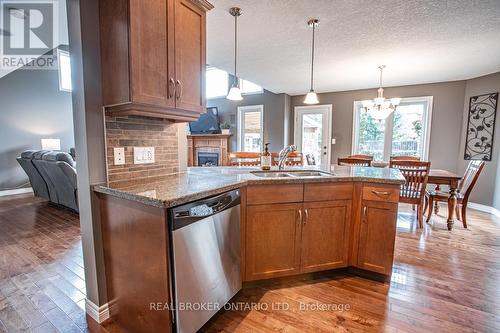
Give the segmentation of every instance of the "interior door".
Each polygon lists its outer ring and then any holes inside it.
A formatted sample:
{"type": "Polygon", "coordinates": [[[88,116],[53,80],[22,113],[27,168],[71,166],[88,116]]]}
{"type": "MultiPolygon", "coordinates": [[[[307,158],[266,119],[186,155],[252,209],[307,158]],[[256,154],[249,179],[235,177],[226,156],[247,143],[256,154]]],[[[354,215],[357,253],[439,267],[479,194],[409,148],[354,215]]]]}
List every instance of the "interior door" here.
{"type": "Polygon", "coordinates": [[[305,158],[308,154],[314,158],[315,164],[326,168],[330,163],[331,139],[331,115],[332,105],[318,105],[316,106],[310,106],[296,107],[295,110],[294,142],[298,149],[298,151],[303,153],[305,158]]]}
{"type": "Polygon", "coordinates": [[[175,65],[176,87],[176,108],[203,113],[205,111],[205,64],[206,60],[205,51],[205,12],[190,1],[186,0],[175,0],[174,4],[175,8],[175,65]]]}

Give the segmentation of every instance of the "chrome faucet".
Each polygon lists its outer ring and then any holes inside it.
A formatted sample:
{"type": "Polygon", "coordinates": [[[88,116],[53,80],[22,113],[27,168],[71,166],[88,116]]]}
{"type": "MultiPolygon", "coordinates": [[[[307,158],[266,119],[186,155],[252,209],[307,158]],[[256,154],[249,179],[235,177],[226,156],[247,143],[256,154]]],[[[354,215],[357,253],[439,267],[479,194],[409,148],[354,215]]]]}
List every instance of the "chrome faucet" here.
{"type": "Polygon", "coordinates": [[[283,165],[290,152],[293,152],[297,150],[297,148],[295,145],[291,145],[287,147],[285,147],[279,152],[279,156],[278,169],[280,172],[283,168],[283,165]]]}

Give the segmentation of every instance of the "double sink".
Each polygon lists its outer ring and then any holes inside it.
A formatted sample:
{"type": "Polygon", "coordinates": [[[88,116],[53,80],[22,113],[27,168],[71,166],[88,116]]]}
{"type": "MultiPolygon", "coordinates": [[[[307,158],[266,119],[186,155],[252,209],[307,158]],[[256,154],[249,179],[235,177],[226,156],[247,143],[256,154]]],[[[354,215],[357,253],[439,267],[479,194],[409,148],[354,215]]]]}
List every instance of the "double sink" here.
{"type": "Polygon", "coordinates": [[[250,173],[258,177],[267,178],[281,178],[294,177],[298,178],[303,177],[331,177],[334,175],[329,173],[320,171],[310,170],[289,170],[285,171],[253,171],[250,173]]]}

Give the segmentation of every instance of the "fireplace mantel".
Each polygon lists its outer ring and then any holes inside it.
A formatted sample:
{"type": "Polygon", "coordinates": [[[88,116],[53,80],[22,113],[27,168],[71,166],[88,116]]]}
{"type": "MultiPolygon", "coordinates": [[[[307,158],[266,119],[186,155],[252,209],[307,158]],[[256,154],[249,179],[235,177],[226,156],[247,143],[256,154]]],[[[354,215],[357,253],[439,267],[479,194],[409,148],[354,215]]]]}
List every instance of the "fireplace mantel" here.
{"type": "Polygon", "coordinates": [[[198,166],[198,160],[197,155],[198,151],[211,152],[218,151],[219,155],[219,165],[222,166],[228,165],[228,153],[229,141],[231,134],[191,134],[187,135],[188,145],[188,166],[198,166]]]}

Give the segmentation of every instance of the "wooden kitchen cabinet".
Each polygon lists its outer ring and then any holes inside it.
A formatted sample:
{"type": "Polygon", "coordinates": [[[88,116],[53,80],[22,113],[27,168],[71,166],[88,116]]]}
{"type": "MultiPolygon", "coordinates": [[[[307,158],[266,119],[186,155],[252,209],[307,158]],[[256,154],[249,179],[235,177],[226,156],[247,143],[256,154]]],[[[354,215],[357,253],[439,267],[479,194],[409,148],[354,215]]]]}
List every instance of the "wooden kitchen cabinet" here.
{"type": "Polygon", "coordinates": [[[107,0],[100,2],[100,25],[103,102],[107,115],[137,115],[170,119],[176,121],[195,121],[205,109],[206,19],[206,11],[214,7],[204,0],[107,0]]]}
{"type": "Polygon", "coordinates": [[[268,204],[247,206],[246,211],[246,276],[245,280],[249,281],[295,274],[300,273],[300,248],[301,224],[300,211],[302,207],[302,203],[288,203],[284,204],[268,204]]]}
{"type": "Polygon", "coordinates": [[[398,203],[363,200],[361,207],[362,210],[360,222],[359,243],[357,262],[357,267],[370,271],[386,275],[390,275],[392,271],[393,258],[395,239],[398,203]]]}
{"type": "Polygon", "coordinates": [[[301,272],[311,272],[344,267],[348,265],[349,230],[351,215],[351,200],[338,200],[331,201],[304,203],[304,220],[302,224],[301,259],[301,272]]]}

